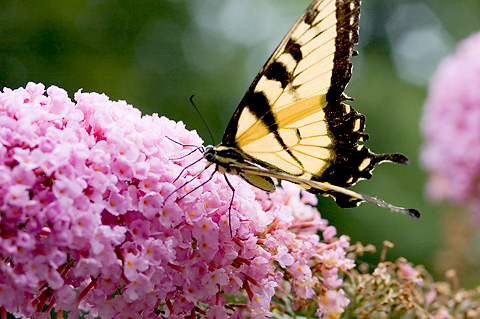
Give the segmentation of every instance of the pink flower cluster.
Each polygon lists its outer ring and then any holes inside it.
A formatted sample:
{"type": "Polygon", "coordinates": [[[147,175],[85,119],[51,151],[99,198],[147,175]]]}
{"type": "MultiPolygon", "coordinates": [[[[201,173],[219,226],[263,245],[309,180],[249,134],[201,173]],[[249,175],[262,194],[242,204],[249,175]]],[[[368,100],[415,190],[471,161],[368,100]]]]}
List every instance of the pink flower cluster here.
{"type": "Polygon", "coordinates": [[[429,174],[428,193],[434,200],[449,200],[456,203],[466,203],[472,207],[477,218],[480,219],[480,79],[480,33],[476,33],[462,42],[455,53],[445,59],[440,65],[430,84],[427,100],[424,107],[422,123],[422,129],[425,140],[422,152],[422,162],[425,169],[429,174]]]}
{"type": "Polygon", "coordinates": [[[191,145],[202,145],[197,133],[185,130],[184,125],[158,116],[141,116],[140,111],[122,101],[112,102],[103,94],[77,92],[73,103],[64,90],[54,86],[46,90],[42,84],[28,83],[27,87],[13,90],[6,88],[0,94],[0,312],[7,311],[19,317],[33,317],[42,313],[69,311],[69,317],[76,318],[81,313],[104,318],[178,318],[187,316],[213,318],[265,317],[272,315],[272,311],[301,310],[314,306],[318,316],[332,317],[340,315],[349,302],[342,289],[342,273],[353,267],[353,261],[347,258],[348,238],[342,236],[337,240],[335,228],[322,219],[314,207],[317,198],[288,183],[270,196],[235,177],[229,177],[236,190],[230,216],[228,211],[233,193],[219,173],[209,181],[211,169],[194,178],[205,165],[204,161],[187,166],[202,156],[191,145]],[[192,182],[181,188],[176,188],[193,178],[192,182]]]}

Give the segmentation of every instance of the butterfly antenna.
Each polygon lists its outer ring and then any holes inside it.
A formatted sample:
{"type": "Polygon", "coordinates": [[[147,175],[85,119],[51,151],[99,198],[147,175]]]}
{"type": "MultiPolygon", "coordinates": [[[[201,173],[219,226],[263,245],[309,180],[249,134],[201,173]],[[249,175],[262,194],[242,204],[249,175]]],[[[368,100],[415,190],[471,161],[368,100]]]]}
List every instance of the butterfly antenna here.
{"type": "Polygon", "coordinates": [[[202,114],[199,110],[197,106],[195,104],[193,100],[194,96],[195,95],[191,95],[190,97],[190,101],[192,105],[195,109],[197,113],[198,113],[200,117],[207,129],[209,133],[212,143],[213,144],[214,144],[214,140],[212,132],[209,127],[205,119],[202,114]]]}

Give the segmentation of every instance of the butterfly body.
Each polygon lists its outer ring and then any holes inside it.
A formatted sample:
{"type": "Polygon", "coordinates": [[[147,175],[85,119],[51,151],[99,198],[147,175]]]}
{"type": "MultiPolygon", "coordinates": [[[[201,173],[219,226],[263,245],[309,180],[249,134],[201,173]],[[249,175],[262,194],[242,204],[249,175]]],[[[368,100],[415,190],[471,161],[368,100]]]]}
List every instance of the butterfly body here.
{"type": "Polygon", "coordinates": [[[211,163],[216,165],[216,169],[219,173],[226,174],[238,175],[254,186],[268,192],[272,192],[275,191],[275,184],[271,178],[267,176],[262,176],[245,172],[242,168],[243,166],[248,167],[255,167],[256,165],[252,162],[248,162],[246,154],[242,154],[239,150],[232,147],[228,147],[220,145],[216,146],[216,147],[210,145],[205,148],[204,155],[205,159],[211,163]]]}
{"type": "Polygon", "coordinates": [[[353,100],[343,93],[350,79],[352,67],[349,59],[356,54],[354,47],[358,39],[358,26],[360,11],[360,0],[315,0],[297,21],[260,71],[247,91],[227,126],[222,142],[218,145],[205,147],[204,158],[209,162],[207,166],[216,165],[216,171],[240,176],[252,185],[269,192],[275,191],[274,178],[293,182],[311,192],[334,197],[340,207],[354,207],[364,200],[417,218],[420,214],[415,210],[410,210],[393,206],[375,198],[355,192],[346,188],[363,179],[369,179],[376,164],[386,161],[407,164],[407,158],[400,154],[374,154],[362,143],[369,138],[364,131],[366,118],[344,102],[353,100]]]}

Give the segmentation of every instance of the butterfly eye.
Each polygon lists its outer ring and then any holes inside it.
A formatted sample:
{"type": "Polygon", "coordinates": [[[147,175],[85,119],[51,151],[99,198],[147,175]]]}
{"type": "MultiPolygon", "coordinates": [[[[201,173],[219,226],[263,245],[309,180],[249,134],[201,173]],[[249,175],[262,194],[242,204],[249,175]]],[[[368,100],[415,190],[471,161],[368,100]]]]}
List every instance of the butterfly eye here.
{"type": "Polygon", "coordinates": [[[215,162],[217,156],[215,148],[211,145],[208,145],[205,149],[204,155],[203,153],[205,159],[210,162],[215,162]]]}

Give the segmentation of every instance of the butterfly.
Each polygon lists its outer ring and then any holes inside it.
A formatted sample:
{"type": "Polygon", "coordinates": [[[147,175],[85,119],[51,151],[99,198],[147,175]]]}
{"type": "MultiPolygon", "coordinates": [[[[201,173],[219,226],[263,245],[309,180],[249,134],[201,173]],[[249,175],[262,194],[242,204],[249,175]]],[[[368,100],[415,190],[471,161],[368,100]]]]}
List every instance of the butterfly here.
{"type": "MultiPolygon", "coordinates": [[[[360,0],[315,0],[300,17],[262,68],[245,94],[227,126],[221,143],[215,146],[209,145],[204,149],[203,156],[208,162],[206,168],[215,165],[215,172],[238,175],[252,185],[268,192],[275,191],[275,183],[272,179],[285,180],[296,184],[310,192],[333,197],[340,207],[356,207],[363,201],[417,218],[421,215],[417,210],[394,206],[378,198],[356,192],[348,188],[360,180],[371,178],[375,165],[385,161],[407,165],[408,161],[403,154],[375,154],[362,143],[368,139],[368,135],[364,133],[365,117],[344,102],[353,100],[343,93],[351,77],[352,67],[350,57],[357,54],[354,47],[358,40],[358,30],[360,11],[360,0]]],[[[234,190],[226,177],[227,184],[234,190]]]]}

